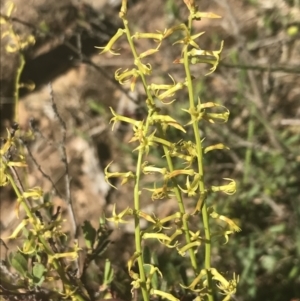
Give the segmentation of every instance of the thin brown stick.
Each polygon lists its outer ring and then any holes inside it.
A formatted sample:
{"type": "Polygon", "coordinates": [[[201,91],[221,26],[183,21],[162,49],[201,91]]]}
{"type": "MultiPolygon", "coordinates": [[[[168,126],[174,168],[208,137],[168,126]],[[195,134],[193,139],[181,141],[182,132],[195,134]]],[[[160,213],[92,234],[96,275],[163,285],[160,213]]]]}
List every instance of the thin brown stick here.
{"type": "MultiPolygon", "coordinates": [[[[50,95],[52,106],[53,111],[58,119],[59,122],[61,126],[61,130],[62,136],[61,140],[59,143],[59,148],[61,155],[61,159],[64,164],[65,168],[65,172],[64,176],[65,186],[66,200],[68,207],[68,211],[71,223],[71,226],[73,234],[75,239],[78,239],[78,228],[74,209],[72,201],[70,184],[71,180],[69,173],[69,168],[68,161],[65,144],[66,144],[66,136],[67,130],[66,125],[64,121],[60,115],[57,108],[56,104],[54,100],[54,94],[53,90],[52,85],[53,84],[49,83],[49,87],[50,95]]],[[[78,258],[75,262],[76,265],[77,273],[79,273],[79,260],[78,258]]]]}

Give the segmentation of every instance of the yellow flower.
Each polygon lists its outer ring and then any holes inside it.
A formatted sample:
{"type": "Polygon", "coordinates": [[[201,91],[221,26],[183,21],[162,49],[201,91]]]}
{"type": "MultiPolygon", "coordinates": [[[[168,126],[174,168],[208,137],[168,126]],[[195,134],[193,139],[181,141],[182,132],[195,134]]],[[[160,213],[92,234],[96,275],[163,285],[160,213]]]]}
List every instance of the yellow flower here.
{"type": "Polygon", "coordinates": [[[119,223],[126,223],[129,221],[124,220],[123,217],[127,215],[132,215],[133,213],[132,209],[128,207],[118,214],[116,214],[116,204],[114,204],[112,217],[110,218],[106,218],[107,220],[115,223],[116,227],[120,226],[119,225],[119,223]]]}

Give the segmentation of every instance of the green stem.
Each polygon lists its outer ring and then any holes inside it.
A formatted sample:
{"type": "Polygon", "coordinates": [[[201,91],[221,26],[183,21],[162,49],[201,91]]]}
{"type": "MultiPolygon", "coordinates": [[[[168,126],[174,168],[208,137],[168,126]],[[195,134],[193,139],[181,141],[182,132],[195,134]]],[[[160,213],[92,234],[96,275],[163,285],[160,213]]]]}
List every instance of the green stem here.
{"type": "MultiPolygon", "coordinates": [[[[207,206],[205,200],[202,207],[202,216],[205,234],[205,267],[207,274],[208,300],[213,301],[214,300],[213,293],[212,279],[210,271],[211,267],[211,236],[210,231],[209,218],[207,210],[207,206]]],[[[200,177],[199,184],[199,191],[200,195],[204,195],[206,191],[205,188],[204,179],[203,156],[201,139],[198,127],[198,122],[196,119],[193,123],[193,129],[195,138],[198,157],[197,163],[198,165],[198,172],[200,177]]],[[[195,105],[193,87],[188,57],[188,46],[184,50],[184,64],[187,82],[190,110],[193,111],[195,110],[195,105]]],[[[190,15],[188,25],[189,31],[191,31],[192,25],[192,20],[190,15]]],[[[199,100],[200,103],[200,97],[199,100]]]]}
{"type": "MultiPolygon", "coordinates": [[[[246,184],[248,181],[250,171],[251,167],[251,161],[253,150],[251,146],[249,146],[246,151],[245,158],[245,166],[243,179],[243,183],[246,184]]],[[[252,142],[253,137],[254,133],[254,122],[255,106],[252,102],[251,104],[250,115],[250,119],[248,123],[247,141],[250,142],[252,142]]]]}
{"type": "MultiPolygon", "coordinates": [[[[182,197],[182,195],[176,180],[174,176],[173,181],[175,194],[180,212],[181,216],[182,217],[186,214],[184,204],[182,197]]],[[[191,241],[189,230],[188,221],[186,218],[182,218],[183,226],[184,236],[185,234],[186,243],[190,245],[191,241]]],[[[194,250],[191,247],[189,250],[189,255],[193,269],[196,275],[198,271],[198,267],[196,257],[194,250]]],[[[165,156],[167,161],[168,167],[170,172],[173,172],[174,170],[172,159],[169,153],[169,150],[167,146],[163,146],[165,156]]],[[[162,134],[162,130],[160,128],[159,132],[161,136],[162,134]]]]}
{"type": "Polygon", "coordinates": [[[135,245],[136,251],[139,255],[137,261],[138,261],[139,271],[139,275],[141,282],[141,287],[143,298],[144,301],[149,301],[149,292],[147,291],[146,282],[146,277],[144,269],[144,265],[142,253],[141,231],[140,226],[140,219],[138,213],[140,209],[140,193],[139,186],[141,174],[141,170],[143,154],[143,150],[140,150],[139,153],[137,162],[136,175],[134,190],[134,203],[135,213],[134,217],[135,223],[135,245]]]}
{"type": "MultiPolygon", "coordinates": [[[[134,190],[134,206],[135,212],[134,216],[135,226],[135,245],[136,251],[139,255],[137,261],[138,261],[139,273],[141,289],[144,301],[149,301],[149,293],[146,286],[146,277],[144,269],[144,265],[142,253],[141,228],[140,230],[140,219],[138,213],[140,209],[140,193],[139,186],[141,175],[141,169],[144,150],[140,149],[137,162],[136,169],[136,174],[134,190]]],[[[138,56],[134,45],[131,38],[130,30],[127,24],[127,21],[124,17],[123,21],[128,41],[135,60],[138,60],[138,56]]],[[[147,119],[145,129],[145,134],[148,130],[149,122],[148,124],[148,117],[147,119]]],[[[142,73],[142,76],[144,87],[146,87],[145,79],[142,73]]]]}
{"type": "Polygon", "coordinates": [[[21,75],[25,66],[25,60],[24,56],[22,52],[20,52],[19,59],[20,59],[20,63],[18,68],[17,71],[15,80],[14,97],[14,119],[17,123],[19,119],[18,109],[19,99],[19,95],[20,83],[21,75]]]}

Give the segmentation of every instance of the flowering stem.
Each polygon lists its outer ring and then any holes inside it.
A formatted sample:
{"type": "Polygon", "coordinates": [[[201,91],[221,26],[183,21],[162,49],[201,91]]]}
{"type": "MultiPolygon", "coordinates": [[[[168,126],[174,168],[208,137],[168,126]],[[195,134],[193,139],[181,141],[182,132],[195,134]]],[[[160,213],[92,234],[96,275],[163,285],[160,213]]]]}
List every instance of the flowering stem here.
{"type": "MultiPolygon", "coordinates": [[[[210,231],[209,218],[207,210],[207,206],[205,200],[204,201],[202,207],[202,216],[205,234],[205,267],[207,275],[208,297],[209,301],[214,301],[213,292],[212,279],[210,271],[211,267],[211,236],[210,231]]],[[[193,129],[195,138],[198,157],[197,164],[198,162],[199,184],[199,192],[201,196],[205,194],[203,159],[202,144],[200,135],[198,127],[198,121],[195,119],[193,123],[193,129]]],[[[184,50],[184,64],[187,82],[187,86],[188,90],[189,98],[190,111],[194,111],[195,109],[194,93],[188,57],[188,45],[184,50]]],[[[192,20],[191,16],[189,17],[188,28],[189,32],[191,32],[192,24],[192,20]]],[[[199,103],[200,105],[200,98],[198,98],[199,103]]]]}
{"type": "MultiPolygon", "coordinates": [[[[141,235],[140,223],[140,219],[138,213],[140,209],[140,192],[139,187],[141,172],[142,161],[143,155],[143,151],[142,148],[139,152],[138,156],[136,173],[136,177],[134,189],[134,204],[135,212],[134,216],[135,224],[135,243],[136,251],[138,254],[142,254],[141,235]]],[[[144,264],[142,255],[141,255],[137,258],[138,262],[141,284],[141,288],[144,301],[149,301],[149,294],[146,287],[146,278],[144,268],[144,264]]]]}
{"type": "MultiPolygon", "coordinates": [[[[134,190],[134,206],[135,212],[134,216],[135,226],[135,246],[137,254],[142,254],[141,233],[140,224],[140,219],[138,213],[140,209],[140,191],[139,186],[141,174],[142,161],[144,152],[143,147],[139,150],[136,168],[136,174],[134,190]]],[[[143,297],[143,301],[149,301],[149,293],[146,287],[146,277],[144,269],[144,264],[142,255],[137,258],[139,270],[139,275],[141,282],[141,289],[143,297]]],[[[125,16],[122,17],[128,41],[135,60],[138,60],[138,56],[134,45],[132,41],[131,36],[130,30],[128,26],[128,22],[125,18],[125,16]]],[[[149,123],[148,122],[148,117],[145,127],[144,134],[146,134],[148,129],[149,123]]],[[[140,75],[143,81],[144,87],[146,87],[146,83],[143,74],[140,75]]]]}
{"type": "MultiPolygon", "coordinates": [[[[136,179],[134,191],[134,202],[135,210],[139,210],[139,183],[141,170],[142,156],[142,152],[140,149],[138,158],[136,175],[136,179]]],[[[175,178],[173,178],[174,190],[178,203],[180,213],[182,217],[185,215],[185,209],[180,189],[175,178]]],[[[129,44],[131,48],[136,63],[139,59],[134,44],[131,37],[130,30],[127,24],[127,20],[123,18],[125,30],[129,44]]],[[[138,215],[135,215],[135,235],[136,251],[139,252],[141,251],[141,246],[139,218],[138,215]]],[[[151,104],[155,104],[153,98],[151,94],[147,88],[147,84],[144,73],[140,71],[140,76],[149,101],[151,104]]],[[[163,145],[164,152],[167,162],[170,173],[174,171],[173,163],[167,146],[163,145]]],[[[183,228],[187,245],[192,242],[189,233],[189,228],[187,219],[183,218],[183,228]]],[[[194,272],[197,273],[197,262],[195,254],[192,248],[189,251],[189,255],[194,272]]],[[[138,262],[140,273],[140,277],[143,285],[145,279],[143,265],[143,261],[141,256],[139,256],[138,262]]],[[[148,295],[142,284],[142,290],[144,301],[148,301],[148,295]]],[[[159,134],[162,138],[164,136],[162,128],[160,124],[157,125],[159,134]]],[[[148,129],[148,122],[146,122],[145,128],[148,129]]],[[[154,111],[152,114],[156,114],[154,111]]],[[[147,121],[149,120],[147,117],[147,121]]]]}
{"type": "MultiPolygon", "coordinates": [[[[184,205],[181,192],[179,188],[175,176],[172,180],[174,185],[174,190],[177,200],[181,216],[183,217],[186,214],[184,205]]],[[[172,159],[166,146],[163,146],[164,152],[168,165],[168,167],[171,174],[174,170],[172,159]]],[[[189,232],[189,228],[187,219],[183,218],[183,228],[185,236],[186,241],[187,245],[191,243],[191,240],[189,232]]],[[[189,249],[189,255],[194,272],[197,273],[197,262],[195,254],[193,248],[189,249]]],[[[162,130],[159,130],[160,134],[162,133],[162,130]]]]}

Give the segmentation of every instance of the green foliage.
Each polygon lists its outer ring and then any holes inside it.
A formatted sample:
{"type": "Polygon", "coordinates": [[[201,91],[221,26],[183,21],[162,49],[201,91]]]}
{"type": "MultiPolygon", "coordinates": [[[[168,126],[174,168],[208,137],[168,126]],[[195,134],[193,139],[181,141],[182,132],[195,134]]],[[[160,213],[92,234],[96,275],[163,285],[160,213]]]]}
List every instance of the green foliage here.
{"type": "MultiPolygon", "coordinates": [[[[87,280],[90,266],[97,260],[102,260],[102,256],[109,243],[108,238],[111,232],[106,226],[103,218],[99,218],[99,228],[95,230],[87,220],[82,227],[86,244],[86,253],[83,270],[80,278],[73,277],[77,272],[79,252],[83,250],[78,247],[78,242],[74,241],[73,247],[67,246],[66,234],[61,231],[62,222],[60,206],[52,215],[53,204],[48,195],[44,195],[42,190],[38,186],[27,190],[22,184],[16,169],[27,167],[23,156],[18,153],[19,139],[17,135],[18,131],[18,125],[14,124],[13,128],[7,132],[7,137],[1,146],[0,153],[0,180],[1,186],[11,185],[17,197],[17,202],[15,212],[18,218],[20,207],[27,213],[9,237],[3,238],[13,240],[22,239],[22,245],[18,247],[18,251],[9,253],[6,260],[0,265],[1,277],[1,289],[4,295],[20,295],[19,288],[27,289],[26,294],[35,295],[37,290],[43,286],[43,295],[53,295],[55,300],[62,298],[69,300],[90,300],[89,287],[87,280]],[[15,271],[16,275],[10,273],[11,269],[15,271]],[[76,262],[72,266],[69,262],[76,262]]],[[[114,271],[109,261],[105,260],[104,274],[98,280],[102,286],[102,290],[105,295],[114,279],[114,271]]],[[[1,238],[2,245],[8,250],[7,246],[1,238]]]]}
{"type": "Polygon", "coordinates": [[[204,165],[204,157],[209,152],[229,148],[222,143],[204,146],[197,126],[205,122],[219,124],[228,122],[229,110],[222,105],[215,102],[203,103],[199,97],[195,97],[193,77],[190,68],[192,64],[210,64],[208,75],[215,71],[220,61],[220,54],[223,48],[223,40],[218,50],[210,51],[202,49],[198,44],[198,38],[204,34],[203,32],[192,34],[192,23],[203,18],[219,18],[218,14],[198,12],[194,1],[184,1],[189,11],[187,26],[183,23],[170,27],[163,32],[141,33],[131,34],[130,22],[127,18],[127,1],[123,1],[119,15],[123,22],[124,29],[119,29],[105,47],[96,47],[102,49],[101,53],[109,52],[113,55],[120,55],[116,51],[115,45],[121,37],[126,37],[132,53],[134,68],[125,70],[119,69],[115,72],[115,78],[122,85],[129,81],[131,90],[135,90],[136,82],[141,81],[144,88],[145,96],[144,105],[148,113],[144,120],[138,120],[117,114],[111,107],[113,130],[117,122],[124,122],[132,126],[133,135],[130,142],[135,144],[134,151],[138,153],[135,171],[110,172],[110,163],[105,170],[105,178],[112,187],[117,188],[109,182],[113,178],[121,178],[121,184],[134,183],[134,208],[128,207],[118,213],[115,203],[111,217],[106,218],[118,227],[128,222],[128,217],[133,216],[135,232],[135,250],[128,262],[128,272],[132,280],[132,294],[140,290],[144,301],[156,296],[174,301],[179,299],[166,288],[175,283],[169,283],[163,274],[157,259],[153,256],[153,250],[141,246],[148,240],[154,240],[183,258],[188,254],[189,260],[189,267],[193,272],[193,276],[184,275],[185,283],[180,283],[183,289],[195,295],[197,300],[215,300],[215,290],[224,295],[223,301],[229,300],[235,293],[239,279],[233,272],[233,279],[226,280],[211,263],[211,252],[212,242],[222,236],[226,244],[230,235],[241,230],[233,220],[216,212],[214,208],[207,205],[207,197],[214,193],[222,192],[229,195],[234,194],[236,190],[236,181],[226,177],[223,184],[209,185],[205,182],[204,165]],[[182,44],[181,55],[173,63],[182,65],[186,76],[185,81],[177,82],[169,75],[174,84],[155,83],[151,81],[152,67],[149,58],[158,52],[163,41],[172,37],[174,33],[177,39],[174,44],[182,44]],[[155,213],[147,214],[141,210],[141,197],[143,190],[150,191],[152,200],[161,200],[176,196],[179,210],[170,216],[158,218],[155,213]],[[138,54],[135,44],[138,39],[154,40],[155,47],[138,54]],[[158,176],[152,188],[142,187],[142,180],[152,173],[158,176]],[[172,117],[164,108],[176,107],[186,116],[180,119],[172,117]],[[149,161],[152,153],[157,154],[157,149],[161,149],[163,156],[159,166],[149,161]],[[192,213],[188,213],[183,197],[191,197],[195,199],[195,207],[192,213]],[[178,103],[173,98],[181,91],[187,91],[188,101],[178,103]],[[194,216],[201,217],[203,225],[199,224],[195,230],[191,230],[191,221],[194,216]],[[205,253],[203,262],[199,262],[196,255],[200,249],[205,253]],[[148,221],[148,227],[143,231],[140,226],[140,219],[148,221]],[[209,221],[218,220],[218,227],[214,229],[209,221]],[[186,136],[187,130],[191,134],[186,136]]]}
{"type": "MultiPolygon", "coordinates": [[[[271,117],[264,115],[255,103],[244,98],[249,87],[247,69],[242,67],[236,74],[235,97],[228,103],[216,98],[210,87],[210,77],[197,78],[198,74],[191,68],[203,63],[210,68],[206,76],[217,70],[224,44],[213,33],[210,38],[218,45],[215,50],[204,50],[200,43],[203,33],[194,33],[192,24],[202,18],[218,18],[215,14],[198,12],[192,0],[184,1],[190,14],[185,23],[174,25],[162,32],[132,33],[131,20],[127,20],[127,1],[123,0],[120,15],[124,25],[102,50],[117,55],[117,43],[120,38],[127,38],[133,57],[132,69],[118,69],[114,75],[121,85],[128,83],[133,91],[140,82],[144,88],[143,108],[146,113],[142,120],[120,115],[111,108],[113,128],[117,122],[128,123],[132,130],[132,137],[129,146],[120,145],[120,149],[126,153],[135,152],[131,155],[136,167],[121,172],[111,171],[109,164],[105,170],[106,181],[118,188],[118,182],[109,182],[116,177],[122,185],[133,184],[134,206],[119,211],[117,203],[108,219],[120,228],[134,218],[135,242],[131,256],[127,263],[128,280],[108,258],[106,253],[112,230],[108,230],[104,216],[99,219],[98,229],[86,220],[81,227],[85,244],[81,249],[68,233],[60,231],[63,222],[59,208],[55,212],[50,196],[37,187],[30,189],[22,186],[16,172],[26,167],[16,128],[8,132],[5,142],[1,145],[0,186],[11,185],[17,196],[16,216],[23,209],[27,214],[7,239],[18,240],[18,251],[10,251],[5,261],[0,263],[1,289],[7,294],[34,293],[41,290],[54,300],[95,300],[96,296],[100,298],[112,298],[111,290],[126,299],[129,283],[134,297],[140,300],[166,299],[171,300],[232,300],[237,290],[239,300],[266,300],[279,301],[299,296],[300,267],[299,150],[299,129],[274,129],[274,119],[279,119],[283,104],[271,117]],[[177,81],[170,75],[160,76],[160,83],[151,77],[156,72],[151,63],[151,57],[159,52],[164,42],[173,42],[175,47],[181,46],[173,63],[185,73],[184,80],[177,81]],[[177,198],[178,209],[168,216],[141,211],[141,201],[144,197],[160,203],[169,198],[177,198]],[[141,39],[150,39],[154,47],[141,53],[137,53],[136,42],[141,39]],[[80,277],[75,277],[79,252],[85,259],[80,277]],[[229,107],[232,120],[242,120],[242,126],[235,128],[225,125],[229,116],[229,107]],[[241,165],[240,170],[234,170],[236,182],[223,164],[241,165]],[[141,229],[140,220],[146,221],[146,228],[141,229]],[[230,239],[241,227],[244,231],[230,239]],[[267,144],[271,136],[277,142],[267,144]],[[245,116],[240,113],[246,108],[248,112],[245,116]],[[240,192],[234,195],[237,186],[240,192]]],[[[297,37],[300,26],[288,23],[290,19],[275,10],[261,21],[269,35],[283,26],[291,40],[297,37]]],[[[21,40],[10,26],[6,33],[15,42],[5,50],[22,52],[35,39],[21,40]]],[[[174,0],[168,0],[164,7],[171,23],[180,17],[180,11],[174,0]]],[[[106,110],[91,98],[87,104],[93,113],[104,115],[106,110]]],[[[235,65],[243,65],[239,50],[233,50],[228,56],[235,65]]],[[[18,95],[23,64],[19,69],[15,88],[18,95]]],[[[13,10],[13,5],[1,22],[9,24],[9,18],[13,10]]],[[[47,24],[40,23],[40,31],[48,32],[47,24]]],[[[259,1],[247,1],[256,6],[259,1]]]]}

